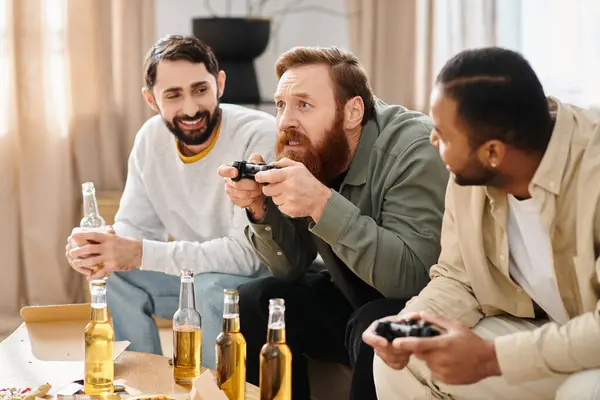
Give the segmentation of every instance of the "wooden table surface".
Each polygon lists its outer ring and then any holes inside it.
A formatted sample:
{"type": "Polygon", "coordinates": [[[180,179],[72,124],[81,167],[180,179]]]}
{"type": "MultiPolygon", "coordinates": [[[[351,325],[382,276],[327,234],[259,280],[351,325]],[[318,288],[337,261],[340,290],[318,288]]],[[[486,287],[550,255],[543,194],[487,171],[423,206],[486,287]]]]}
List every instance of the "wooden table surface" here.
{"type": "MultiPolygon", "coordinates": [[[[167,357],[152,354],[126,351],[120,356],[115,364],[115,381],[118,380],[126,386],[134,388],[145,394],[182,394],[189,393],[191,387],[176,384],[173,379],[172,368],[169,364],[167,357]]],[[[259,400],[259,392],[257,387],[250,384],[246,384],[246,400],[259,400]]]]}

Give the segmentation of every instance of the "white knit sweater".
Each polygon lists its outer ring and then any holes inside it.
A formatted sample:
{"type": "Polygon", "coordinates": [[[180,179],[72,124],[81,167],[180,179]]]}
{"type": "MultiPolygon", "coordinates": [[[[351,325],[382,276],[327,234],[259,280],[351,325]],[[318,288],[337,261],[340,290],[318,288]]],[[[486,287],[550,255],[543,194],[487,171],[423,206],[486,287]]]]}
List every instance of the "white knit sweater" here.
{"type": "Polygon", "coordinates": [[[245,275],[250,275],[262,268],[259,260],[244,235],[244,229],[248,222],[245,211],[233,205],[225,193],[222,179],[217,173],[218,165],[238,160],[247,160],[252,153],[261,153],[266,161],[273,161],[276,138],[276,126],[274,117],[266,113],[239,106],[222,104],[222,119],[220,131],[216,144],[202,159],[187,165],[181,159],[177,150],[175,138],[168,130],[159,115],[152,117],[141,127],[129,158],[127,182],[115,220],[114,229],[118,235],[132,237],[143,240],[142,269],[177,274],[184,268],[191,268],[197,273],[216,272],[245,275]],[[169,234],[176,240],[167,242],[169,234]]]}

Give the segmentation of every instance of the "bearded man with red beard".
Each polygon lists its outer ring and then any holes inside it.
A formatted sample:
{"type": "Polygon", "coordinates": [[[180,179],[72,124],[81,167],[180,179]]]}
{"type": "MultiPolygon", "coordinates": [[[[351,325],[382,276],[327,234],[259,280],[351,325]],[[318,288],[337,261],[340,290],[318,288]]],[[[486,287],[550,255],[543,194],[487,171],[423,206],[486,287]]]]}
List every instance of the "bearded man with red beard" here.
{"type": "MultiPolygon", "coordinates": [[[[254,178],[233,182],[238,170],[224,164],[218,169],[225,182],[225,190],[234,204],[246,209],[250,224],[246,229],[246,236],[260,258],[275,275],[245,284],[239,287],[241,328],[247,342],[247,380],[256,385],[259,380],[259,354],[266,337],[269,298],[284,298],[286,306],[287,341],[292,351],[292,397],[296,400],[310,399],[306,357],[349,364],[354,367],[350,398],[363,400],[376,398],[372,375],[373,351],[361,342],[361,334],[372,321],[404,305],[405,300],[417,294],[429,282],[428,271],[440,253],[440,234],[448,172],[428,138],[433,126],[428,117],[400,106],[389,105],[374,97],[365,72],[353,54],[336,48],[297,47],[281,55],[276,66],[279,83],[274,97],[277,109],[276,119],[279,131],[276,152],[278,169],[258,173],[254,178]],[[323,263],[313,263],[319,254],[323,263]]],[[[255,153],[249,161],[262,162],[262,156],[255,153]]]]}

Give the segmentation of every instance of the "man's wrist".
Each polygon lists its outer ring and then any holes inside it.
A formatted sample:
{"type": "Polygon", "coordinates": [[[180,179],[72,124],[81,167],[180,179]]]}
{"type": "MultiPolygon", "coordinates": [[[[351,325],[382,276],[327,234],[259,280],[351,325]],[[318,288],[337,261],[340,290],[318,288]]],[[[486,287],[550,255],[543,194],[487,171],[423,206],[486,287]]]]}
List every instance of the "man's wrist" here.
{"type": "Polygon", "coordinates": [[[332,193],[332,189],[327,187],[324,184],[322,187],[322,194],[317,197],[313,211],[310,216],[316,224],[321,217],[323,213],[325,208],[331,197],[332,193]]]}
{"type": "Polygon", "coordinates": [[[486,353],[486,357],[483,364],[485,368],[486,377],[499,376],[501,375],[501,372],[496,352],[495,345],[493,341],[486,341],[486,346],[487,348],[486,353]]]}
{"type": "Polygon", "coordinates": [[[135,246],[134,244],[135,252],[135,262],[134,269],[138,269],[141,268],[143,257],[143,241],[141,240],[135,240],[135,246]]]}
{"type": "Polygon", "coordinates": [[[251,222],[257,222],[263,220],[265,216],[267,209],[267,202],[266,197],[259,202],[246,208],[249,218],[251,222]]]}

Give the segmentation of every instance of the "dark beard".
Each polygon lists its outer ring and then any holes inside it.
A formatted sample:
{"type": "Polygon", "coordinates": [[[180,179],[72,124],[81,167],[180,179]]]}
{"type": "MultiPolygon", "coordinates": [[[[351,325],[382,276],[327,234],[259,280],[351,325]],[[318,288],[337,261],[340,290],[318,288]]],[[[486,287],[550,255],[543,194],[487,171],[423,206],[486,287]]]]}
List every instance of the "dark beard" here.
{"type": "Polygon", "coordinates": [[[169,130],[182,144],[190,146],[201,145],[205,143],[211,136],[215,128],[219,124],[221,113],[219,106],[219,102],[211,114],[208,110],[203,111],[199,111],[193,116],[181,116],[175,117],[171,122],[163,118],[165,124],[169,130]],[[200,129],[186,133],[179,128],[177,124],[178,121],[191,121],[205,117],[208,122],[200,129]]]}
{"type": "Polygon", "coordinates": [[[341,168],[347,164],[350,153],[350,149],[348,141],[343,128],[343,113],[338,110],[332,127],[325,132],[324,140],[317,146],[313,146],[307,136],[293,129],[285,130],[279,133],[277,143],[276,151],[277,159],[286,158],[302,163],[320,182],[326,185],[331,184],[335,177],[341,173],[341,168]],[[292,148],[286,149],[285,144],[290,141],[297,141],[302,149],[301,151],[297,151],[292,148]]]}
{"type": "Polygon", "coordinates": [[[488,168],[476,158],[476,153],[472,152],[469,157],[469,161],[467,166],[461,174],[455,173],[455,182],[461,186],[496,186],[495,182],[497,181],[499,177],[497,171],[492,169],[488,168]]]}

